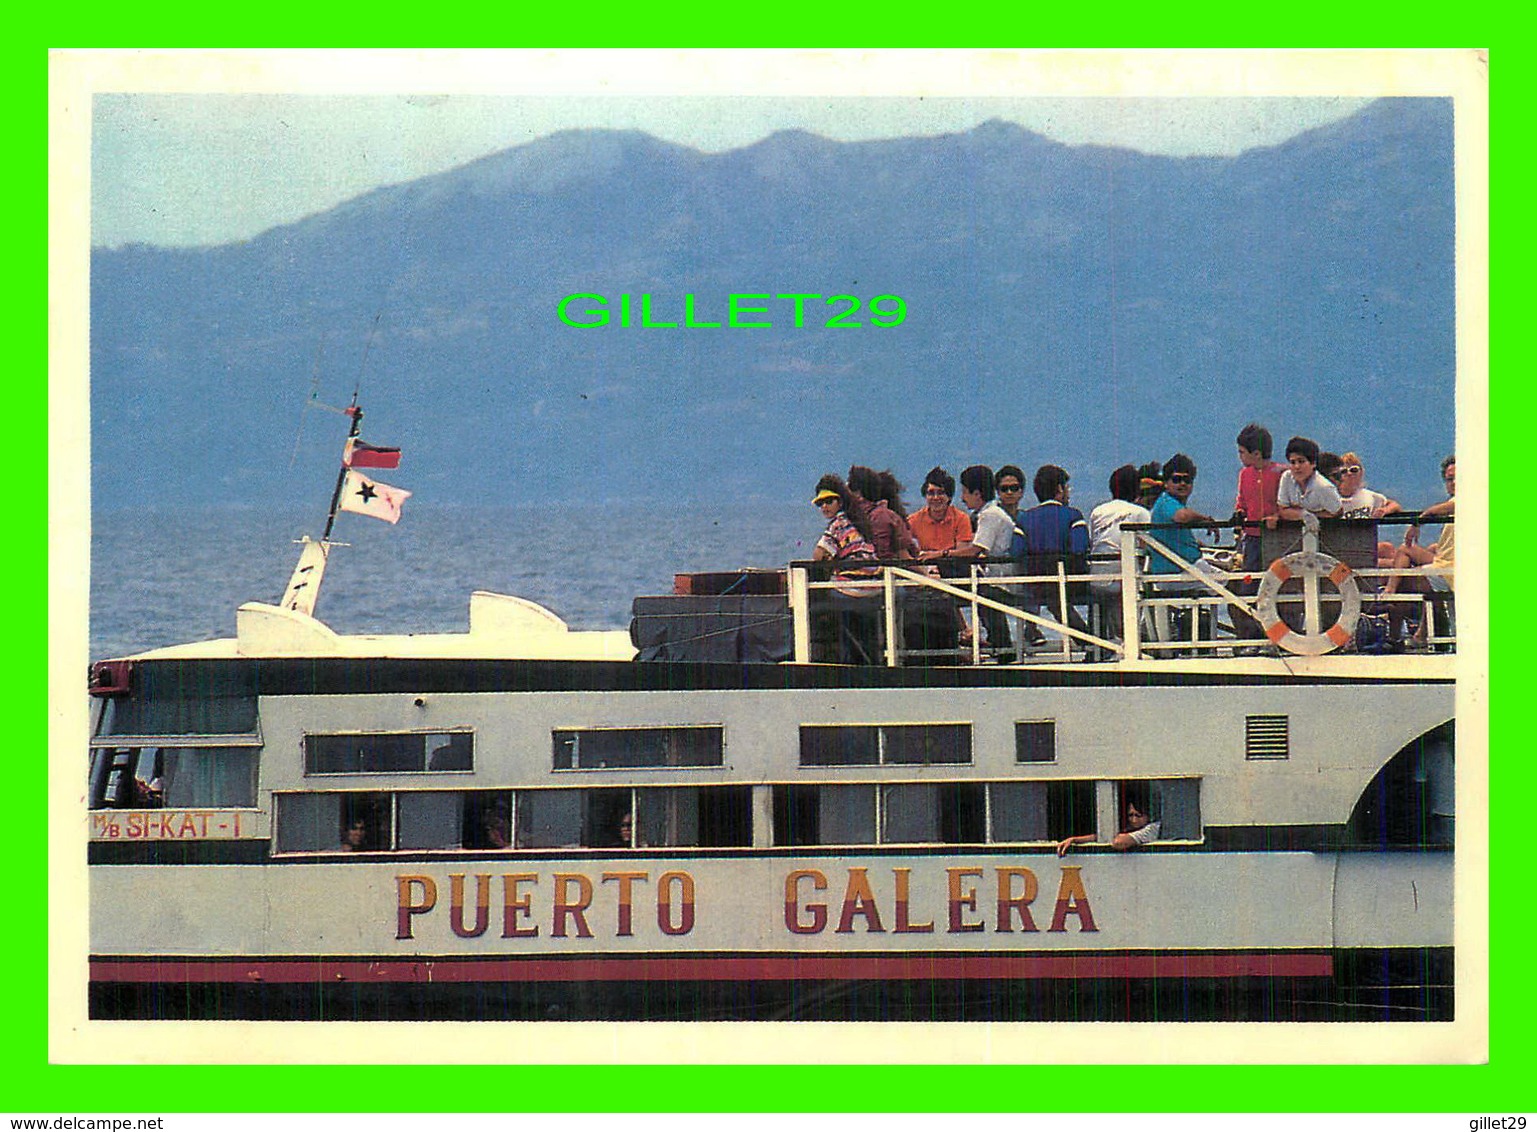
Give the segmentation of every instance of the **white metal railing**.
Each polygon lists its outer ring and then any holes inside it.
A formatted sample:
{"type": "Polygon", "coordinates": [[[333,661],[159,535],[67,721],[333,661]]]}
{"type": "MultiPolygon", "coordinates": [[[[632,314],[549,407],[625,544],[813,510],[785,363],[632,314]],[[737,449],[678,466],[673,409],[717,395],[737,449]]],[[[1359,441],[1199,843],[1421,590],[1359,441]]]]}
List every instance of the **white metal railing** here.
{"type": "MultiPolygon", "coordinates": [[[[1221,622],[1223,612],[1260,619],[1256,596],[1237,592],[1263,575],[1188,563],[1159,539],[1163,526],[1124,527],[1118,573],[1068,573],[1060,562],[1052,575],[991,574],[987,567],[1017,569],[1013,563],[972,561],[966,578],[941,578],[916,562],[882,564],[867,574],[848,574],[853,563],[791,563],[788,586],[796,663],[810,663],[813,658],[813,618],[820,595],[837,595],[823,612],[859,617],[878,628],[870,661],[896,667],[906,660],[934,659],[934,652],[910,648],[903,643],[901,594],[922,591],[946,596],[968,615],[970,641],[938,651],[941,660],[979,664],[1004,652],[1024,662],[1026,647],[993,641],[984,653],[981,610],[989,610],[1009,626],[1031,626],[1056,636],[1056,642],[1030,648],[1030,663],[1085,659],[1136,660],[1157,656],[1232,654],[1279,651],[1266,636],[1239,636],[1233,621],[1221,622]],[[1119,598],[1102,593],[1073,603],[1070,586],[1118,584],[1119,598]],[[1073,626],[1063,614],[1072,605],[1087,607],[1089,632],[1073,626]],[[1045,586],[1054,590],[1054,617],[1041,616],[1036,600],[1045,586]],[[1171,572],[1153,573],[1142,563],[1156,556],[1178,568],[1171,572]],[[1120,635],[1106,629],[1110,608],[1119,601],[1120,635]],[[1176,639],[1173,612],[1184,611],[1189,628],[1176,639]],[[846,572],[814,580],[814,573],[846,572]],[[853,604],[869,601],[867,610],[853,604]]],[[[1455,648],[1451,593],[1371,593],[1362,600],[1377,610],[1373,617],[1402,606],[1404,623],[1422,604],[1427,648],[1455,648]]],[[[1302,610],[1300,634],[1313,637],[1321,631],[1325,611],[1341,600],[1323,590],[1316,575],[1304,574],[1301,593],[1278,593],[1275,605],[1302,610]]],[[[1453,571],[1432,566],[1403,569],[1373,568],[1350,571],[1355,578],[1378,582],[1391,577],[1449,577],[1453,571]]],[[[1303,531],[1302,551],[1318,552],[1317,524],[1303,531]]]]}

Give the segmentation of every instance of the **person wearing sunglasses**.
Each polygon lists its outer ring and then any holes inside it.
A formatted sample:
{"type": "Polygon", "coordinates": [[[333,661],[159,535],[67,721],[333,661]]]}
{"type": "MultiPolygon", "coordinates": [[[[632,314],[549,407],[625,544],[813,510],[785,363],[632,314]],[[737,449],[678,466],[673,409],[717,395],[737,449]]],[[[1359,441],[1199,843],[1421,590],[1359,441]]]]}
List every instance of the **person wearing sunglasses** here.
{"type": "MultiPolygon", "coordinates": [[[[1024,487],[1023,471],[1014,465],[1003,465],[995,473],[983,464],[967,467],[961,474],[962,501],[972,512],[974,532],[969,552],[961,551],[957,554],[998,560],[986,570],[990,577],[1010,576],[1014,570],[1008,559],[1015,528],[1015,518],[1024,487]]],[[[995,650],[1008,650],[1011,644],[1010,618],[984,606],[980,611],[983,630],[989,644],[995,650]]],[[[1005,603],[1011,599],[1011,591],[994,588],[985,595],[1005,603]]],[[[1027,639],[1044,638],[1035,630],[1026,634],[1027,639]]]]}
{"type": "Polygon", "coordinates": [[[1345,452],[1341,458],[1341,464],[1332,478],[1336,484],[1341,500],[1341,519],[1376,519],[1399,512],[1402,508],[1397,502],[1378,492],[1366,488],[1362,461],[1355,452],[1345,452]]]}
{"type": "MultiPolygon", "coordinates": [[[[1163,465],[1164,490],[1150,511],[1153,524],[1168,523],[1208,523],[1214,532],[1219,521],[1189,506],[1197,472],[1193,459],[1182,453],[1178,453],[1163,465]]],[[[1174,528],[1154,532],[1155,536],[1185,562],[1195,564],[1202,561],[1201,547],[1190,528],[1174,528]]],[[[1149,574],[1184,574],[1179,566],[1162,555],[1155,553],[1150,560],[1149,574]]]]}
{"type": "MultiPolygon", "coordinates": [[[[1163,464],[1164,490],[1151,509],[1152,536],[1184,562],[1203,572],[1210,572],[1191,527],[1157,528],[1156,524],[1207,524],[1215,538],[1218,520],[1189,506],[1198,469],[1193,459],[1184,453],[1178,453],[1163,464]]],[[[1162,596],[1200,591],[1204,588],[1190,578],[1178,564],[1155,550],[1150,552],[1148,574],[1155,576],[1155,592],[1162,596]]],[[[1157,638],[1165,641],[1173,639],[1175,631],[1168,606],[1154,606],[1154,625],[1157,638]]]]}

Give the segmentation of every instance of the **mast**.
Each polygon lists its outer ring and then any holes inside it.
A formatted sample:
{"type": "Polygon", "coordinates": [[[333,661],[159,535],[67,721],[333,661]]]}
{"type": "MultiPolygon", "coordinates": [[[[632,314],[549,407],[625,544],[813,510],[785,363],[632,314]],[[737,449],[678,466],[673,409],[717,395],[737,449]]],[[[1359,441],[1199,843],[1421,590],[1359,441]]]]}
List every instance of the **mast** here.
{"type": "MultiPolygon", "coordinates": [[[[345,455],[347,449],[344,445],[344,455],[333,492],[326,524],[321,540],[322,545],[328,543],[338,512],[342,491],[345,483],[347,468],[347,461],[345,455]]],[[[353,402],[343,410],[352,420],[346,444],[350,445],[359,435],[363,411],[357,403],[355,390],[353,402]]]]}
{"type": "Polygon", "coordinates": [[[282,608],[313,616],[331,544],[329,540],[338,513],[347,471],[347,450],[359,434],[363,411],[357,403],[357,395],[355,390],[353,402],[341,411],[352,418],[322,537],[317,543],[306,536],[301,539],[302,547],[300,558],[291,577],[281,602],[282,608]]]}

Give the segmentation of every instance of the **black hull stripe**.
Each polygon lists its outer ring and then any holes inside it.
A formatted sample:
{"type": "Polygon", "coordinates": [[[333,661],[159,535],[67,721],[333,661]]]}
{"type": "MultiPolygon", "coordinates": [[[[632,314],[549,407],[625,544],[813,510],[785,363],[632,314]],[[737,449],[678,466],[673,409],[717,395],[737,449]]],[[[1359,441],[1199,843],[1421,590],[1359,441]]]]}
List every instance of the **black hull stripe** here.
{"type": "MultiPolygon", "coordinates": [[[[264,659],[140,660],[137,665],[179,665],[187,684],[197,686],[201,671],[246,666],[252,668],[257,692],[263,696],[420,693],[431,692],[666,691],[967,688],[1117,688],[1359,685],[1358,678],[1269,674],[1105,671],[1081,664],[1030,670],[995,667],[907,667],[746,664],[742,665],[668,662],[361,658],[264,659]]],[[[1451,679],[1405,678],[1381,683],[1415,686],[1454,683],[1451,679]]]]}

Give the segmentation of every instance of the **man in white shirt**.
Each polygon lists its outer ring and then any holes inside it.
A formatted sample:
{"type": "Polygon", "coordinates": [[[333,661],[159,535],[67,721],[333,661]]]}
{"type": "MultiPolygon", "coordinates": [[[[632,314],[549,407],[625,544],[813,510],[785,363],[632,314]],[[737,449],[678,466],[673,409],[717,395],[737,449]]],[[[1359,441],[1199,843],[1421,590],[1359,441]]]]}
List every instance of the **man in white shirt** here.
{"type": "Polygon", "coordinates": [[[1107,576],[1105,580],[1091,582],[1091,592],[1102,612],[1103,628],[1110,638],[1118,638],[1122,635],[1120,589],[1121,525],[1126,522],[1150,523],[1151,512],[1136,502],[1140,487],[1140,473],[1134,465],[1126,464],[1112,472],[1109,483],[1112,498],[1094,508],[1088,518],[1090,541],[1090,573],[1107,576]]]}
{"type": "Polygon", "coordinates": [[[1364,487],[1364,468],[1360,459],[1354,452],[1346,452],[1341,458],[1341,464],[1334,478],[1341,500],[1341,519],[1376,519],[1399,512],[1401,508],[1399,504],[1378,492],[1364,487]]]}
{"type": "MultiPolygon", "coordinates": [[[[1015,465],[1003,465],[995,475],[986,465],[974,465],[961,472],[962,502],[972,513],[974,532],[970,550],[964,554],[958,551],[957,556],[980,556],[998,562],[987,570],[988,576],[999,577],[1013,575],[1014,571],[1009,555],[1015,529],[1013,514],[1018,508],[1024,486],[1023,472],[1015,465]],[[1001,500],[993,498],[995,486],[1001,496],[1008,497],[1001,500]]],[[[980,611],[983,629],[992,648],[1002,650],[1011,648],[1011,618],[983,606],[980,611]]],[[[994,588],[984,595],[1006,603],[1014,592],[994,588]]],[[[1042,636],[1037,630],[1026,639],[1042,636]]]]}
{"type": "Polygon", "coordinates": [[[1269,516],[1264,522],[1274,530],[1278,519],[1300,520],[1305,512],[1310,512],[1320,518],[1334,518],[1339,516],[1342,507],[1339,494],[1334,485],[1317,472],[1320,450],[1314,441],[1300,436],[1291,438],[1286,448],[1288,470],[1281,478],[1277,497],[1279,516],[1269,516]]]}

